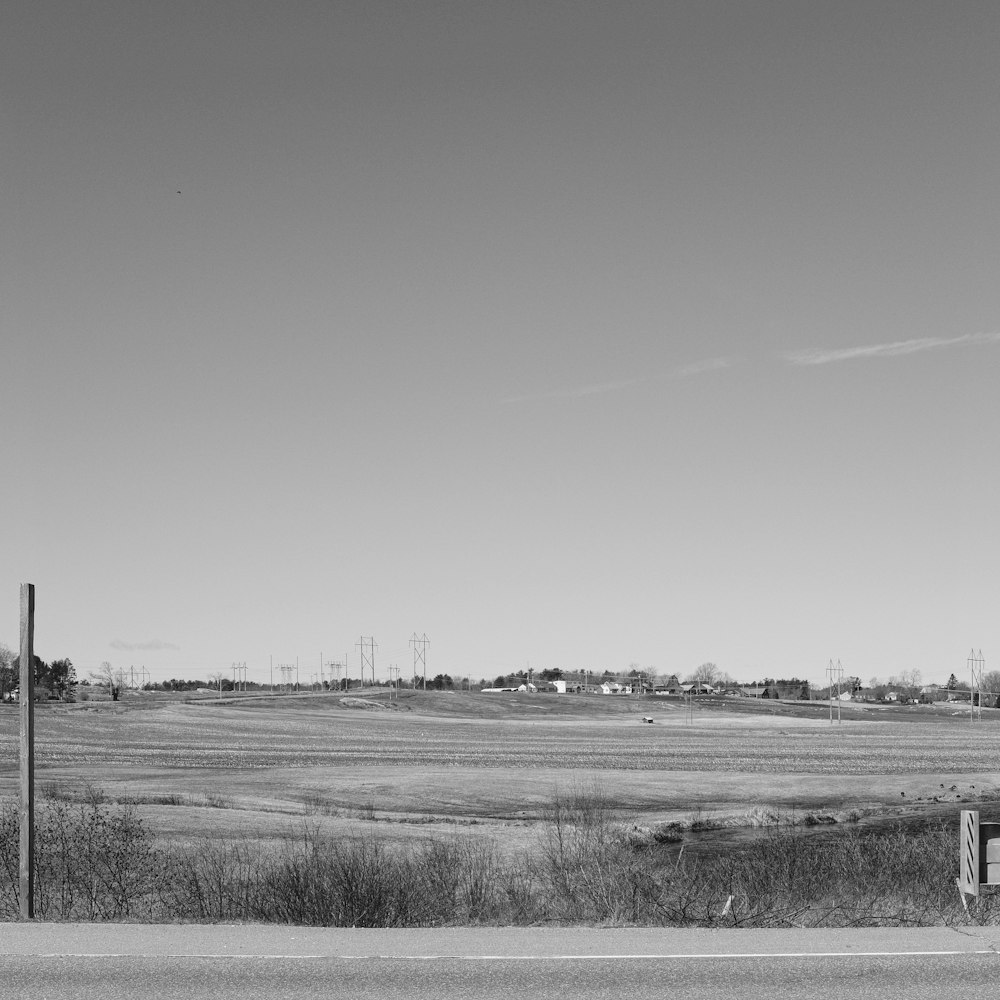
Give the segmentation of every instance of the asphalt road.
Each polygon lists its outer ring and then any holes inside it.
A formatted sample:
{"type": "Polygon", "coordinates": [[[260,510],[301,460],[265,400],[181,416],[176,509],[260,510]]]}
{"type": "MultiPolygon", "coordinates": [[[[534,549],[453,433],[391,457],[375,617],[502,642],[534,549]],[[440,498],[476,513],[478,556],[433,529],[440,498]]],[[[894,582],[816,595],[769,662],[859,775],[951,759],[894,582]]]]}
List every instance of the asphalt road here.
{"type": "Polygon", "coordinates": [[[833,996],[839,998],[994,998],[1000,983],[1000,928],[838,931],[725,931],[517,928],[492,928],[392,931],[245,926],[40,924],[0,924],[0,996],[3,1000],[81,998],[217,1000],[345,997],[376,1000],[562,998],[741,998],[765,997],[771,1000],[833,996]]]}

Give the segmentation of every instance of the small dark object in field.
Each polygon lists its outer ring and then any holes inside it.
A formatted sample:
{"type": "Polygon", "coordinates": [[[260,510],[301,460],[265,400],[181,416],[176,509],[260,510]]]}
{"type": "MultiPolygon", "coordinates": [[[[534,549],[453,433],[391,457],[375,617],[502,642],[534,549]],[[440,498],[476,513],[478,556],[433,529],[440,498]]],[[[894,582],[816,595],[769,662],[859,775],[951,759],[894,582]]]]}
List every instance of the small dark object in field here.
{"type": "Polygon", "coordinates": [[[905,791],[901,791],[901,796],[905,797],[905,791]]]}
{"type": "Polygon", "coordinates": [[[646,723],[651,724],[654,722],[653,718],[648,716],[643,716],[642,720],[642,723],[646,723]]]}

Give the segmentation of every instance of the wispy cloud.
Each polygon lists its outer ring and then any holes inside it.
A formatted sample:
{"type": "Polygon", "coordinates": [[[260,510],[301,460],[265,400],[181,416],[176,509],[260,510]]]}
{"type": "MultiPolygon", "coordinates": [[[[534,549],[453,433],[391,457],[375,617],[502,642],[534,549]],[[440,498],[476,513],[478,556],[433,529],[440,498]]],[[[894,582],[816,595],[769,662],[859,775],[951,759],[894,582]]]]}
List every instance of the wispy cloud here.
{"type": "Polygon", "coordinates": [[[155,639],[142,642],[126,642],[120,639],[114,639],[109,644],[111,648],[122,651],[151,651],[180,650],[179,646],[173,643],[164,641],[159,639],[155,639]]]}
{"type": "Polygon", "coordinates": [[[645,378],[632,378],[569,388],[552,390],[538,393],[507,397],[503,402],[512,403],[534,400],[568,398],[577,398],[608,393],[622,390],[649,381],[645,378]]]}
{"type": "Polygon", "coordinates": [[[514,403],[547,399],[571,399],[617,392],[640,385],[669,378],[685,378],[708,372],[730,367],[735,359],[728,357],[719,357],[699,361],[670,370],[664,374],[616,380],[505,398],[504,403],[514,403]]]}
{"type": "Polygon", "coordinates": [[[698,361],[678,368],[671,373],[677,377],[687,377],[731,367],[735,359],[732,357],[718,357],[698,361]]]}
{"type": "Polygon", "coordinates": [[[789,363],[800,366],[819,365],[858,359],[892,357],[945,348],[990,344],[1000,342],[1000,332],[968,334],[952,338],[921,338],[871,345],[866,345],[837,349],[818,349],[789,352],[783,356],[789,363]]]}

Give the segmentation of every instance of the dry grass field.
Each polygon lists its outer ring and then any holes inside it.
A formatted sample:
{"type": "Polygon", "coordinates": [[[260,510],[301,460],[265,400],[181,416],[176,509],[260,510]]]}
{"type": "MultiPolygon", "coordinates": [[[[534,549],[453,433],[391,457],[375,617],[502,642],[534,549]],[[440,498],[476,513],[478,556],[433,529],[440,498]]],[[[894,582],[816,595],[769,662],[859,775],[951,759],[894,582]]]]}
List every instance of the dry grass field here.
{"type": "MultiPolygon", "coordinates": [[[[531,851],[554,798],[575,789],[597,790],[613,804],[619,819],[638,830],[669,831],[671,840],[692,850],[717,850],[728,841],[744,841],[779,823],[829,835],[844,824],[955,822],[961,807],[980,807],[987,819],[1000,795],[1000,718],[985,710],[982,723],[949,708],[892,710],[845,708],[843,724],[830,724],[826,705],[705,700],[689,712],[680,701],[571,695],[502,695],[402,692],[397,700],[377,690],[348,697],[324,694],[217,700],[142,694],[112,702],[40,706],[36,716],[39,792],[73,800],[102,793],[109,801],[131,799],[157,839],[181,844],[207,835],[281,839],[301,823],[335,836],[375,830],[386,841],[453,837],[456,832],[493,841],[505,852],[531,851]]],[[[17,795],[18,716],[15,706],[0,708],[0,797],[17,795]]]]}

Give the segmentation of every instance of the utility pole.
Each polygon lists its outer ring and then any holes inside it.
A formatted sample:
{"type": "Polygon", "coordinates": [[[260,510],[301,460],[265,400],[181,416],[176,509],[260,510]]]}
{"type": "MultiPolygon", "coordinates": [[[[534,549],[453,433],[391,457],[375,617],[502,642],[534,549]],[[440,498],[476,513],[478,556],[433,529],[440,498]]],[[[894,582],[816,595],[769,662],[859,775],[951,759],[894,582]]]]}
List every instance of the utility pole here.
{"type": "Polygon", "coordinates": [[[398,703],[398,688],[399,682],[400,668],[394,664],[389,667],[390,685],[390,697],[391,699],[393,689],[395,689],[395,696],[398,703]]]}
{"type": "Polygon", "coordinates": [[[418,664],[422,664],[423,682],[423,688],[426,692],[426,649],[429,644],[429,640],[426,633],[421,637],[414,632],[409,642],[413,648],[413,674],[415,678],[418,674],[418,664]]]}
{"type": "Polygon", "coordinates": [[[35,595],[33,584],[22,584],[20,590],[20,649],[19,656],[20,678],[20,777],[21,781],[19,902],[22,919],[34,918],[35,849],[34,798],[34,651],[33,643],[35,595]]]}

